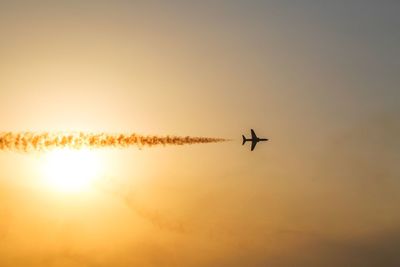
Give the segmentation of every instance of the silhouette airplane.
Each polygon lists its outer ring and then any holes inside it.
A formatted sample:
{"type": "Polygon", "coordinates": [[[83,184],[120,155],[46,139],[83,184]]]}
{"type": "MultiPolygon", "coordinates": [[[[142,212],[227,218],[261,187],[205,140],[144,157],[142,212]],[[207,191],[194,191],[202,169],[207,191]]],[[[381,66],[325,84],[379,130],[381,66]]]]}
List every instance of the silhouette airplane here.
{"type": "Polygon", "coordinates": [[[256,146],[258,142],[263,141],[268,141],[268,139],[264,138],[258,138],[253,129],[251,129],[251,139],[246,139],[246,138],[243,134],[242,136],[243,140],[242,145],[243,145],[247,142],[245,141],[249,141],[253,142],[251,144],[251,151],[253,151],[256,146]]]}

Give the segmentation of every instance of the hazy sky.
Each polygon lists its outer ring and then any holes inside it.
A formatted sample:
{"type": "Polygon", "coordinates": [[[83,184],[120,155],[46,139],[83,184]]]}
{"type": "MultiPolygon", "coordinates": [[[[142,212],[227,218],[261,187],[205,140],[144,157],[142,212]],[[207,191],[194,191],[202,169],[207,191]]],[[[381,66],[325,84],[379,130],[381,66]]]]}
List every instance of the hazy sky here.
{"type": "Polygon", "coordinates": [[[0,1],[0,131],[99,131],[208,136],[234,139],[225,143],[178,147],[95,151],[102,161],[101,170],[89,189],[76,193],[61,192],[43,183],[43,170],[48,161],[42,153],[0,152],[0,266],[11,266],[166,266],[212,267],[223,266],[335,267],[340,266],[400,266],[400,153],[400,1],[357,1],[0,1]],[[254,153],[241,146],[241,133],[248,135],[250,127],[271,141],[258,145],[254,153]]]}

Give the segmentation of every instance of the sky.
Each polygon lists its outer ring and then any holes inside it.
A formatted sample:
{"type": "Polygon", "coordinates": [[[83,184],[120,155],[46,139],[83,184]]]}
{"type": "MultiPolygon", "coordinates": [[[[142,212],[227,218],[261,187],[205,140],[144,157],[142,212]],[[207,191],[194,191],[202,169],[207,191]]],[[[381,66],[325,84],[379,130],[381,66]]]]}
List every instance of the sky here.
{"type": "Polygon", "coordinates": [[[113,1],[0,1],[0,131],[79,131],[215,137],[233,140],[221,143],[163,147],[18,153],[0,150],[0,266],[91,266],[144,266],[187,267],[242,266],[312,267],[327,266],[400,266],[400,216],[397,205],[400,201],[400,72],[400,2],[395,1],[113,1]],[[270,141],[258,145],[253,152],[241,143],[241,134],[248,136],[250,127],[270,141]]]}

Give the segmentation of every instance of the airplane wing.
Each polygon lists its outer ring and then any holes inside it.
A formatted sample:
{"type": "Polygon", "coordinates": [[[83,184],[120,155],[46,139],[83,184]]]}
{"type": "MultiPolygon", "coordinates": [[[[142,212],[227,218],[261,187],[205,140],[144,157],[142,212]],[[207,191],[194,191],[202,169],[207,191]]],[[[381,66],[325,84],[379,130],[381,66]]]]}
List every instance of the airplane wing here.
{"type": "Polygon", "coordinates": [[[257,139],[257,137],[253,129],[251,129],[251,133],[252,139],[257,139]]]}
{"type": "Polygon", "coordinates": [[[257,141],[253,139],[252,142],[251,147],[251,151],[253,151],[257,143],[257,141]]]}

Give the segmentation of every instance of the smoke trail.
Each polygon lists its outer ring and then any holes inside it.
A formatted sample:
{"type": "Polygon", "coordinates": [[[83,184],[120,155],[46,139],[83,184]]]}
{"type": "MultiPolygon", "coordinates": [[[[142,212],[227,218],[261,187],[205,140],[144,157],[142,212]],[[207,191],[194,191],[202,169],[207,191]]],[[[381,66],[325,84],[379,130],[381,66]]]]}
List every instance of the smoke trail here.
{"type": "Polygon", "coordinates": [[[134,133],[130,134],[119,134],[97,133],[76,132],[68,133],[63,132],[57,133],[52,133],[46,132],[42,133],[30,132],[21,132],[17,133],[11,132],[7,132],[3,133],[0,133],[0,150],[7,150],[20,152],[39,151],[44,151],[59,148],[69,148],[73,149],[90,148],[108,148],[106,147],[123,148],[133,146],[144,147],[142,146],[169,145],[182,145],[189,144],[212,143],[227,141],[227,139],[220,138],[198,137],[194,137],[188,136],[184,137],[178,136],[149,136],[139,135],[134,133]]]}

